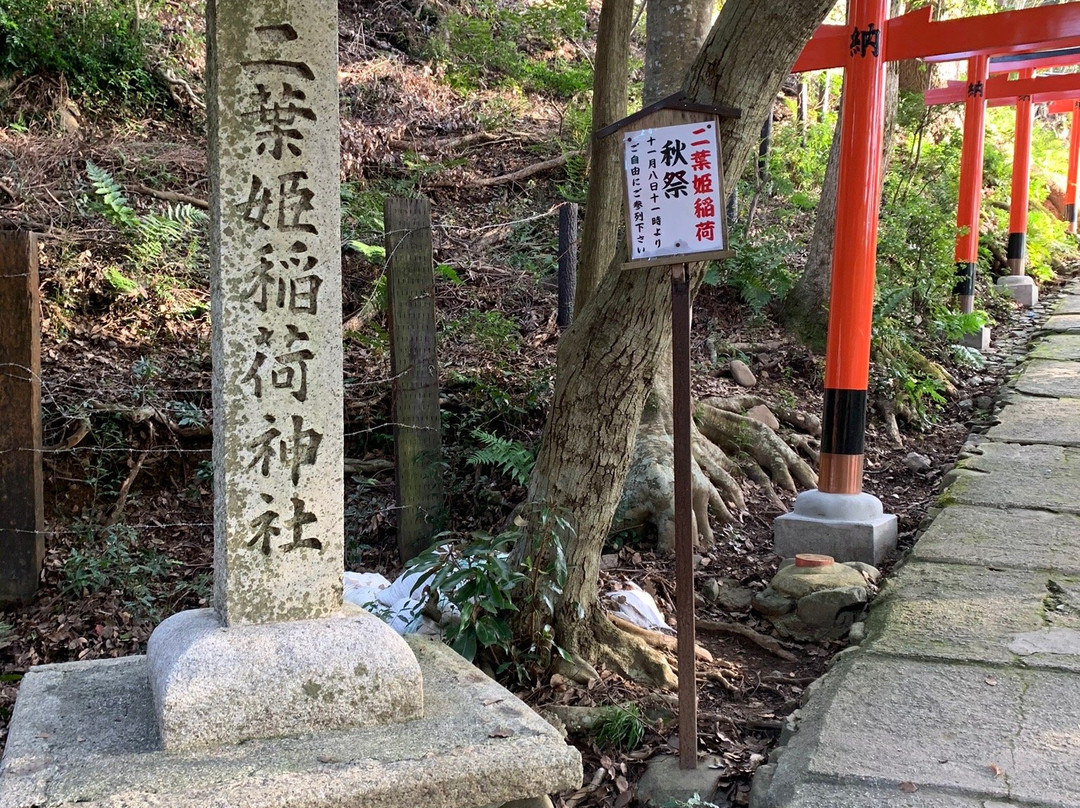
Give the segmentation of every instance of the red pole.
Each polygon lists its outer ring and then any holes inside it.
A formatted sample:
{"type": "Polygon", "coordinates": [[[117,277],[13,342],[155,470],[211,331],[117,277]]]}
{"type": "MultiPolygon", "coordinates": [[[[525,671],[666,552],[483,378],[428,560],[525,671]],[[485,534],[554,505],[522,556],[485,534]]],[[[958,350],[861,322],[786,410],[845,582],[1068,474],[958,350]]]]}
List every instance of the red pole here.
{"type": "Polygon", "coordinates": [[[885,83],[884,32],[889,6],[888,0],[849,0],[847,25],[851,30],[845,76],[834,254],[825,375],[825,400],[818,490],[825,493],[858,494],[862,492],[862,480],[877,230],[881,186],[885,83]]]}
{"type": "Polygon", "coordinates": [[[1080,166],[1080,101],[1074,101],[1071,122],[1068,176],[1066,194],[1065,217],[1068,223],[1068,232],[1076,235],[1078,222],[1077,211],[1077,186],[1078,166],[1080,166]]]}
{"type": "MultiPolygon", "coordinates": [[[[1012,275],[1024,275],[1024,265],[1026,254],[1026,237],[1029,194],[1031,146],[1033,119],[1033,107],[1029,94],[1017,98],[1016,111],[1015,138],[1010,207],[1010,228],[1007,247],[1007,259],[1012,275]]],[[[1019,79],[1030,79],[1033,75],[1033,70],[1019,70],[1019,79]]]]}
{"type": "Polygon", "coordinates": [[[957,223],[958,232],[955,255],[957,281],[954,292],[959,298],[961,312],[967,314],[973,312],[977,261],[984,146],[984,130],[986,103],[985,92],[989,61],[987,56],[976,56],[968,60],[968,83],[963,136],[957,223]]]}

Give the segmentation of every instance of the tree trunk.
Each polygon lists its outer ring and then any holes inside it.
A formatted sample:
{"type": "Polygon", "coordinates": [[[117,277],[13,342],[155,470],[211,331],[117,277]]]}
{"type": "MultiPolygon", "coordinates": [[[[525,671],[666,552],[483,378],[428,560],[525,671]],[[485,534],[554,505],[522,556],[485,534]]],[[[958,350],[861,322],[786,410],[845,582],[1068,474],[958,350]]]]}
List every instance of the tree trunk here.
{"type": "Polygon", "coordinates": [[[688,70],[706,40],[715,18],[715,0],[682,0],[675,2],[668,0],[649,0],[647,9],[645,70],[643,92],[643,105],[648,105],[679,90],[682,86],[688,70]]]}
{"type": "Polygon", "coordinates": [[[575,314],[583,309],[609,266],[615,253],[622,214],[622,196],[621,145],[617,137],[598,138],[595,133],[602,128],[626,116],[629,67],[629,46],[634,6],[633,0],[604,0],[599,21],[596,62],[594,70],[593,127],[590,145],[590,170],[574,304],[575,314]]]}
{"type": "MultiPolygon", "coordinates": [[[[569,521],[573,532],[561,538],[568,565],[568,581],[554,603],[554,641],[577,660],[579,670],[604,661],[623,673],[670,687],[673,680],[669,667],[643,644],[612,628],[597,604],[599,555],[608,534],[629,464],[634,437],[670,326],[670,283],[666,268],[606,274],[561,341],[555,391],[529,492],[530,508],[560,515],[569,521]]],[[[833,5],[833,0],[766,2],[759,0],[727,0],[704,49],[690,70],[688,87],[696,101],[742,108],[742,118],[721,120],[723,164],[726,177],[737,177],[757,143],[761,125],[782,82],[806,41],[833,5]]],[[[532,553],[524,546],[545,538],[534,534],[515,551],[517,561],[532,553]]],[[[545,618],[524,615],[523,626],[545,618]]],[[[535,602],[522,607],[535,612],[544,608],[535,602]]]]}

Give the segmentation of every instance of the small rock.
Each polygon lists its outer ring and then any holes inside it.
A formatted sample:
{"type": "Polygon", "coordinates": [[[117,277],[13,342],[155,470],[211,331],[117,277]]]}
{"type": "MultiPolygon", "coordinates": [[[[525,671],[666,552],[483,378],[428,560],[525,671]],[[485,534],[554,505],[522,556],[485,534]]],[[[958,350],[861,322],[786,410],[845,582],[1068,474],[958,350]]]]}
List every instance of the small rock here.
{"type": "Polygon", "coordinates": [[[957,402],[957,408],[962,411],[973,409],[974,403],[971,399],[964,399],[957,402]]]}
{"type": "Polygon", "coordinates": [[[866,636],[865,622],[859,621],[852,624],[848,632],[848,639],[854,646],[862,643],[866,636]]]}
{"type": "Polygon", "coordinates": [[[854,617],[852,607],[859,607],[866,603],[867,595],[865,588],[856,586],[815,591],[798,600],[796,615],[808,626],[825,629],[841,626],[845,629],[852,624],[854,617]]]}
{"type": "Polygon", "coordinates": [[[975,405],[977,409],[988,411],[992,409],[993,405],[993,399],[989,396],[980,396],[975,399],[975,405]]]}
{"type": "Polygon", "coordinates": [[[746,412],[747,417],[757,421],[775,431],[780,428],[780,423],[776,417],[766,405],[762,404],[754,407],[746,412]]]}
{"type": "Polygon", "coordinates": [[[929,458],[916,452],[910,452],[904,459],[904,464],[910,471],[917,472],[925,471],[931,468],[931,462],[929,458]]]}
{"type": "Polygon", "coordinates": [[[749,388],[755,386],[757,382],[756,378],[745,362],[737,359],[732,359],[729,363],[729,371],[734,381],[740,386],[749,388]]]}
{"type": "Polygon", "coordinates": [[[847,566],[860,572],[868,583],[872,583],[876,584],[881,578],[881,573],[879,569],[869,564],[862,562],[855,561],[851,562],[842,562],[847,566]]]}
{"type": "Polygon", "coordinates": [[[718,592],[714,602],[729,611],[745,611],[750,608],[754,594],[752,590],[742,586],[735,580],[730,578],[723,578],[718,580],[718,592]]]}
{"type": "Polygon", "coordinates": [[[609,570],[617,568],[619,564],[620,558],[618,553],[612,553],[608,554],[602,554],[600,558],[600,569],[605,570],[609,570]]]}
{"type": "Polygon", "coordinates": [[[768,587],[752,596],[752,604],[755,610],[768,617],[776,617],[790,613],[795,607],[795,600],[785,596],[768,587]]]}
{"type": "Polygon", "coordinates": [[[781,568],[773,578],[769,587],[781,594],[799,600],[811,592],[849,587],[865,587],[865,579],[862,573],[842,563],[836,563],[826,567],[800,567],[792,565],[781,568]]]}
{"type": "Polygon", "coordinates": [[[701,589],[703,596],[710,602],[715,602],[720,592],[720,586],[717,580],[710,578],[703,583],[701,589]]]}

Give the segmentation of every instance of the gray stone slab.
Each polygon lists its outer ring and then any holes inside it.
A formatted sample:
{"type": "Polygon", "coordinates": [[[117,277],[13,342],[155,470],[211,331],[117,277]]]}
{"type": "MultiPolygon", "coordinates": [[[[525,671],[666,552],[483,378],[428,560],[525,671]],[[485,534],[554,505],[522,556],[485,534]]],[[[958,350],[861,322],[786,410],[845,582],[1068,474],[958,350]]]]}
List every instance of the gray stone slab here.
{"type": "Polygon", "coordinates": [[[1063,398],[1080,398],[1080,362],[1060,361],[1044,359],[1032,359],[1026,363],[1014,385],[1018,392],[1039,396],[1047,396],[1063,398]]]}
{"type": "Polygon", "coordinates": [[[1067,513],[1080,513],[1080,449],[1045,445],[1019,445],[1006,443],[984,442],[979,446],[979,453],[962,460],[945,478],[948,488],[939,500],[941,504],[953,503],[1006,508],[1045,509],[1067,513]]]}
{"type": "MultiPolygon", "coordinates": [[[[1080,446],[1080,398],[1049,398],[1038,396],[1012,394],[998,415],[999,423],[987,431],[987,436],[991,440],[1023,444],[1052,444],[1058,446],[1080,446]]],[[[1080,387],[1080,374],[1058,381],[1057,387],[1072,386],[1080,387]]],[[[1050,363],[1070,367],[1072,363],[1050,363]]],[[[1044,377],[1044,382],[1048,382],[1048,377],[1044,377]]]]}
{"type": "Polygon", "coordinates": [[[886,786],[870,784],[839,785],[819,782],[803,782],[795,785],[780,802],[770,801],[766,798],[751,799],[750,808],[1009,808],[1010,804],[994,801],[987,801],[979,797],[959,796],[936,790],[920,789],[912,793],[906,793],[893,783],[886,786]]]}
{"type": "Polygon", "coordinates": [[[547,723],[510,693],[440,643],[413,637],[410,641],[424,675],[425,717],[414,721],[377,727],[253,741],[197,752],[163,753],[155,728],[145,656],[33,668],[23,680],[0,770],[0,808],[85,804],[86,808],[148,806],[156,808],[331,808],[411,808],[415,806],[483,806],[579,786],[581,778],[580,754],[547,723]]]}
{"type": "Polygon", "coordinates": [[[798,730],[780,752],[762,804],[769,806],[807,805],[804,784],[816,782],[865,790],[873,794],[893,794],[900,805],[949,805],[925,799],[927,792],[951,793],[961,800],[966,796],[1012,804],[1080,807],[1080,677],[1066,673],[973,665],[923,662],[856,652],[840,658],[801,710],[798,730]],[[910,783],[918,790],[905,796],[900,784],[910,783]]]}
{"type": "Polygon", "coordinates": [[[1052,313],[1056,315],[1075,314],[1080,314],[1080,295],[1076,294],[1065,294],[1060,297],[1053,306],[1052,313]]]}
{"type": "Polygon", "coordinates": [[[1048,334],[1029,352],[1029,357],[1033,359],[1039,359],[1063,361],[1071,361],[1080,360],[1080,334],[1048,334]]]}
{"type": "Polygon", "coordinates": [[[1013,799],[1018,801],[1043,802],[1048,804],[1074,806],[1080,805],[1080,676],[1040,674],[1026,678],[1027,685],[1021,704],[1023,718],[1021,731],[1015,740],[1013,769],[1006,768],[1003,774],[1008,780],[1013,799]]]}
{"type": "Polygon", "coordinates": [[[982,565],[1004,568],[1054,570],[1073,575],[1080,575],[1080,516],[1020,509],[1004,510],[994,507],[976,507],[953,505],[939,513],[912,550],[912,558],[928,561],[982,565]]]}
{"type": "MultiPolygon", "coordinates": [[[[916,658],[978,661],[1008,665],[1018,660],[1018,655],[1011,647],[1018,635],[1038,632],[1052,625],[1080,630],[1080,613],[1067,610],[1049,616],[1046,609],[1054,600],[1048,587],[1049,572],[997,570],[973,566],[910,562],[889,582],[875,602],[867,621],[868,640],[861,645],[866,650],[916,658]]],[[[1055,586],[1067,588],[1080,587],[1080,577],[1056,576],[1055,586]]],[[[1080,654],[1067,654],[1080,667],[1080,654]]]]}
{"type": "Polygon", "coordinates": [[[1056,314],[1049,317],[1042,326],[1043,331],[1054,333],[1080,333],[1080,314],[1056,314]]]}

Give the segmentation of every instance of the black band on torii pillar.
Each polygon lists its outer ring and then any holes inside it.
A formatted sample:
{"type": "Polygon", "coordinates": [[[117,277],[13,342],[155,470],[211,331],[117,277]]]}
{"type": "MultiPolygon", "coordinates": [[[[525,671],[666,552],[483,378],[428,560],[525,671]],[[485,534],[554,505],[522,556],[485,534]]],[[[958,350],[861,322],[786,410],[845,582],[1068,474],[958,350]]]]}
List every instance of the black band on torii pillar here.
{"type": "Polygon", "coordinates": [[[1075,204],[1065,204],[1065,220],[1072,225],[1077,225],[1077,209],[1075,204]]]}
{"type": "Polygon", "coordinates": [[[867,394],[867,390],[846,390],[826,388],[824,393],[823,428],[821,443],[821,452],[827,454],[852,455],[860,455],[864,452],[867,394]]]}
{"type": "Polygon", "coordinates": [[[1022,259],[1026,257],[1026,233],[1009,233],[1006,258],[1010,260],[1015,259],[1022,259]]]}
{"type": "Polygon", "coordinates": [[[975,294],[976,269],[977,264],[973,262],[956,262],[956,282],[953,288],[953,294],[957,296],[971,296],[975,294]]]}

